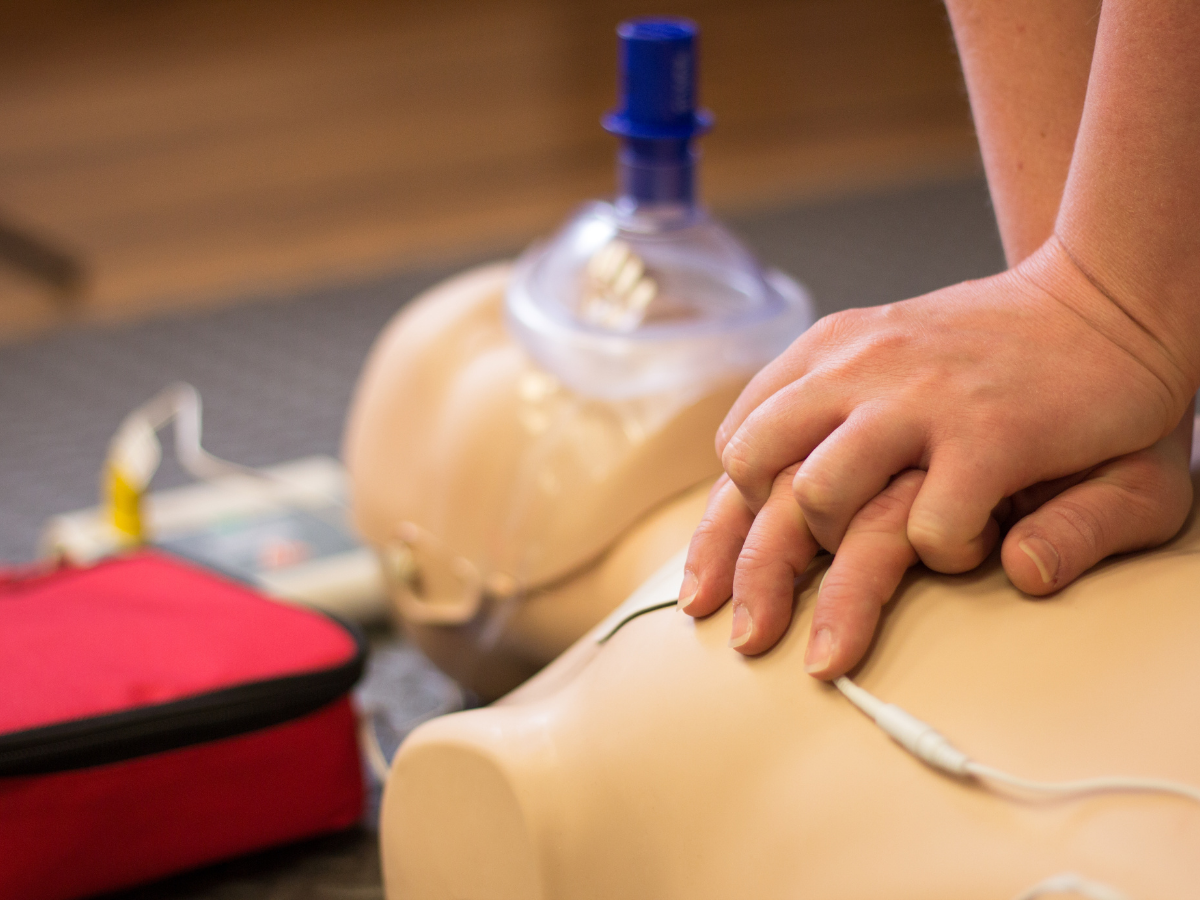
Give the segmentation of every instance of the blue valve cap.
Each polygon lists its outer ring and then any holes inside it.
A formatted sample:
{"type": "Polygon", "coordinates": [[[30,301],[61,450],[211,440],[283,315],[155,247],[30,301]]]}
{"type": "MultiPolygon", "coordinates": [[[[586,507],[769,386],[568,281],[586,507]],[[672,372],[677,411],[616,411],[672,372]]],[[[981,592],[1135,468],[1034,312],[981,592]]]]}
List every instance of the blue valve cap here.
{"type": "Polygon", "coordinates": [[[711,112],[695,109],[698,26],[690,19],[671,17],[627,19],[618,26],[620,82],[620,107],[602,118],[604,129],[622,137],[640,140],[687,140],[707,131],[713,125],[711,112]]]}

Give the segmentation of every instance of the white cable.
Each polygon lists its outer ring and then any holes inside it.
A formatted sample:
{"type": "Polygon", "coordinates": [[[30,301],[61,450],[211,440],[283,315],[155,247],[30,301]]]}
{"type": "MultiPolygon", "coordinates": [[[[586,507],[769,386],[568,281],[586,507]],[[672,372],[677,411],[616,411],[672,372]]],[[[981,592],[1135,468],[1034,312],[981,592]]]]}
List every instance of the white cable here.
{"type": "Polygon", "coordinates": [[[204,480],[231,474],[260,474],[258,470],[219,458],[208,452],[201,444],[202,430],[202,405],[199,393],[192,385],[185,382],[178,382],[165,389],[155,400],[162,400],[170,404],[169,409],[163,409],[165,415],[154,424],[155,429],[163,426],[170,417],[174,417],[174,432],[176,456],[181,466],[196,479],[204,480]]]}
{"type": "MultiPolygon", "coordinates": [[[[173,420],[176,457],[182,468],[199,481],[234,475],[243,475],[293,488],[297,485],[284,475],[239,464],[214,456],[202,446],[202,403],[199,393],[192,384],[176,381],[127,416],[114,439],[115,443],[134,440],[148,440],[154,442],[152,467],[145,477],[147,483],[157,465],[159,451],[156,432],[173,420]]],[[[335,507],[346,509],[346,502],[335,494],[321,490],[318,495],[335,507]]],[[[312,490],[305,484],[304,490],[312,490]]]]}
{"type": "MultiPolygon", "coordinates": [[[[1101,777],[1060,782],[1046,782],[1022,778],[972,760],[932,727],[894,704],[887,704],[843,675],[833,683],[851,703],[875,721],[880,728],[910,753],[930,766],[960,778],[970,778],[982,783],[992,782],[1028,792],[1073,796],[1103,792],[1147,792],[1167,794],[1200,803],[1200,789],[1189,785],[1160,779],[1132,777],[1101,777]]],[[[1021,893],[1015,900],[1034,900],[1047,894],[1073,892],[1092,900],[1130,900],[1127,896],[1111,886],[1085,879],[1073,873],[1063,873],[1047,879],[1021,893]]]]}
{"type": "Polygon", "coordinates": [[[1014,900],[1035,900],[1048,894],[1074,893],[1092,900],[1129,900],[1129,896],[1109,885],[1087,879],[1074,873],[1064,872],[1046,879],[1019,894],[1014,900]]]}
{"type": "Polygon", "coordinates": [[[372,710],[360,708],[356,709],[360,742],[368,765],[372,773],[381,786],[387,782],[390,770],[390,765],[383,751],[375,730],[372,710]]]}
{"type": "Polygon", "coordinates": [[[977,779],[997,782],[1014,788],[1031,792],[1070,795],[1109,792],[1149,792],[1175,795],[1200,803],[1200,789],[1183,784],[1160,779],[1128,777],[1101,777],[1060,782],[1043,782],[1017,777],[986,765],[971,761],[967,765],[967,771],[977,779]]]}
{"type": "Polygon", "coordinates": [[[886,704],[844,676],[835,680],[834,684],[850,702],[874,720],[881,729],[914,756],[931,766],[960,778],[972,778],[981,782],[994,782],[1025,791],[1067,796],[1103,792],[1146,792],[1167,794],[1200,803],[1200,789],[1189,785],[1160,779],[1132,777],[1102,777],[1061,782],[1045,782],[1021,778],[972,760],[932,727],[893,704],[886,704]]]}
{"type": "Polygon", "coordinates": [[[199,394],[193,386],[183,381],[168,386],[125,417],[110,446],[110,462],[117,463],[126,477],[133,477],[139,490],[149,482],[161,459],[161,447],[156,433],[173,420],[176,455],[183,469],[195,478],[204,480],[232,474],[260,474],[255,470],[223,460],[207,452],[201,445],[202,423],[202,408],[199,394]]]}

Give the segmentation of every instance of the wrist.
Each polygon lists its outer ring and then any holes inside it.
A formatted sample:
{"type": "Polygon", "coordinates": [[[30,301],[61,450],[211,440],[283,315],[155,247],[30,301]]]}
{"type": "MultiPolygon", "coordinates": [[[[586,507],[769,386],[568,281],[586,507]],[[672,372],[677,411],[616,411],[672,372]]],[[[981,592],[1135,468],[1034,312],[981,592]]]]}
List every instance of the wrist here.
{"type": "MultiPolygon", "coordinates": [[[[1169,318],[1129,297],[1112,293],[1092,276],[1060,237],[1052,235],[1038,250],[1013,270],[1014,274],[1025,279],[1050,298],[1076,315],[1091,329],[1102,336],[1125,356],[1150,375],[1159,386],[1165,413],[1173,427],[1196,393],[1200,380],[1200,364],[1191,335],[1169,327],[1169,318]]],[[[1172,429],[1165,427],[1164,435],[1172,429]]]]}

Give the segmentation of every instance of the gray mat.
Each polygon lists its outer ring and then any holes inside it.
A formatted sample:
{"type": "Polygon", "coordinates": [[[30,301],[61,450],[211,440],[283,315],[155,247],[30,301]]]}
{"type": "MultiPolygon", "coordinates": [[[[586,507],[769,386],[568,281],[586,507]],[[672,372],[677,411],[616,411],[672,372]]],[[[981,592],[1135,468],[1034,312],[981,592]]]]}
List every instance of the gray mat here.
{"type": "MultiPolygon", "coordinates": [[[[166,316],[138,324],[75,329],[0,349],[0,560],[30,560],[38,533],[47,516],[95,503],[98,473],[109,438],[124,414],[173,380],[191,381],[205,402],[205,444],[219,456],[257,466],[317,453],[337,455],[343,419],[358,371],[375,335],[404,301],[462,266],[409,273],[348,286],[274,297],[217,311],[166,316]]],[[[807,285],[822,312],[892,301],[1000,270],[1004,263],[983,182],[974,180],[758,214],[732,222],[765,262],[788,271],[807,285]]],[[[123,900],[314,900],[381,897],[378,858],[370,815],[363,830],[232,862],[123,894],[123,900]]],[[[412,649],[386,638],[361,693],[398,732],[439,688],[439,678],[412,649]]],[[[169,486],[187,480],[168,460],[154,485],[169,486]]]]}

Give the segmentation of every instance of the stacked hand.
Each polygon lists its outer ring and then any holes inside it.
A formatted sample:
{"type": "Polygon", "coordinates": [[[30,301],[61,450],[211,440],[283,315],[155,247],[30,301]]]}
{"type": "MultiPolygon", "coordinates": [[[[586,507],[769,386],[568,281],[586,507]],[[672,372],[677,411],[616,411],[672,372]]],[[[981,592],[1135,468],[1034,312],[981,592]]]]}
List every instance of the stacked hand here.
{"type": "Polygon", "coordinates": [[[1019,589],[1038,595],[1058,590],[1107,555],[1160,544],[1176,533],[1190,508],[1191,385],[1173,354],[1092,283],[1053,237],[1042,249],[1008,272],[888,306],[844,312],[821,320],[748,385],[717,434],[717,449],[725,469],[690,548],[680,606],[691,616],[709,615],[731,597],[734,605],[732,646],[746,654],[762,653],[779,640],[791,620],[793,582],[822,548],[835,554],[817,598],[806,663],[811,674],[830,679],[853,667],[867,650],[880,612],[908,567],[919,561],[942,573],[973,569],[991,553],[1006,528],[1001,561],[1019,589]]]}

